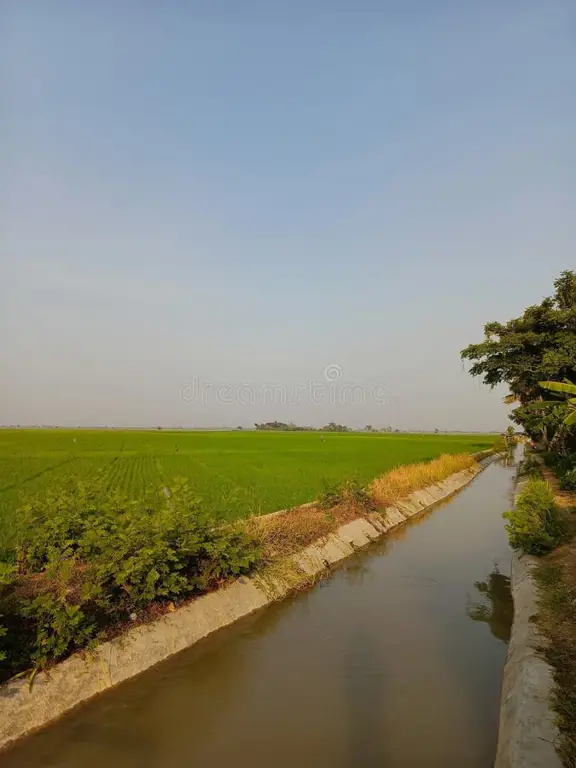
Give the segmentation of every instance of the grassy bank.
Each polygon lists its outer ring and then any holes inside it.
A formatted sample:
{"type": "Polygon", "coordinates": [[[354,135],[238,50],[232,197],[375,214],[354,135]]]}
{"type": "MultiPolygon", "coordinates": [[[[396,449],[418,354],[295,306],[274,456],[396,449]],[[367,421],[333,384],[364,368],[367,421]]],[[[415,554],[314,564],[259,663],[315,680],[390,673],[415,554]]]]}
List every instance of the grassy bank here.
{"type": "Polygon", "coordinates": [[[315,503],[273,515],[229,522],[216,519],[199,504],[188,486],[175,487],[169,495],[161,491],[141,502],[113,497],[103,501],[100,493],[80,486],[37,499],[20,512],[24,524],[8,560],[0,569],[0,673],[4,679],[18,672],[47,666],[75,651],[117,634],[134,621],[147,621],[189,599],[217,587],[242,574],[263,573],[274,566],[280,567],[289,555],[337,529],[343,523],[374,512],[393,498],[397,499],[474,464],[472,457],[465,453],[393,470],[364,488],[354,479],[328,488],[315,503]],[[382,488],[387,488],[389,496],[382,496],[382,488]]]}

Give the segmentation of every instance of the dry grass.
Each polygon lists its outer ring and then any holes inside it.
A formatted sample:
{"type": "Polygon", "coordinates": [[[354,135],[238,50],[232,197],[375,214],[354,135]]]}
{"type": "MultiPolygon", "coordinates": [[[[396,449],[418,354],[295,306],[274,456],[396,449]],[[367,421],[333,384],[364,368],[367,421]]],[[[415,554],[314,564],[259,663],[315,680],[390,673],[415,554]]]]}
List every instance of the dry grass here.
{"type": "Polygon", "coordinates": [[[375,503],[379,506],[388,506],[408,496],[413,492],[443,480],[455,473],[477,465],[476,459],[469,454],[463,453],[453,455],[445,454],[429,462],[401,466],[375,479],[370,486],[370,493],[375,503]]]}
{"type": "Polygon", "coordinates": [[[286,590],[295,591],[314,583],[315,578],[307,574],[294,563],[291,556],[316,542],[325,538],[344,524],[360,517],[368,511],[366,507],[347,497],[342,502],[329,509],[322,507],[319,503],[309,504],[270,515],[252,518],[245,523],[245,527],[255,538],[261,547],[263,563],[255,575],[256,580],[267,595],[274,598],[284,595],[286,590]]]}
{"type": "Polygon", "coordinates": [[[346,502],[327,510],[317,505],[308,505],[291,509],[279,514],[252,518],[246,525],[247,529],[259,542],[262,548],[264,560],[269,562],[278,557],[290,555],[327,536],[344,524],[362,516],[366,510],[357,504],[346,502]]]}
{"type": "Polygon", "coordinates": [[[554,695],[554,708],[557,713],[562,742],[557,746],[565,766],[576,768],[576,494],[559,490],[556,479],[549,469],[544,468],[543,474],[555,491],[557,504],[564,512],[571,534],[571,541],[542,558],[537,577],[541,588],[539,606],[538,625],[549,641],[543,652],[554,671],[555,690],[554,695]]]}
{"type": "Polygon", "coordinates": [[[269,598],[278,599],[282,597],[288,592],[294,592],[310,586],[316,581],[316,578],[307,574],[293,561],[291,557],[285,556],[276,559],[268,563],[255,574],[254,579],[259,586],[269,598]]]}

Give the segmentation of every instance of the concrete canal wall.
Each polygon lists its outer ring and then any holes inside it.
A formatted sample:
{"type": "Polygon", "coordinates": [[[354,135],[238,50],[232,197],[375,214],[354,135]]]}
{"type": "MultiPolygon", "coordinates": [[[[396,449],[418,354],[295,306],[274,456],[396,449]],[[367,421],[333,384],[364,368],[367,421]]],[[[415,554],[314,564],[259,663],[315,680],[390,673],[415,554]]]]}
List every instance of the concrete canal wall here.
{"type": "MultiPolygon", "coordinates": [[[[552,670],[537,649],[545,642],[532,618],[537,613],[538,590],[533,573],[538,561],[536,557],[515,550],[512,559],[511,584],[514,605],[514,618],[502,684],[500,721],[497,754],[494,768],[561,768],[562,764],[554,746],[560,736],[550,705],[553,682],[552,670]]],[[[522,491],[526,481],[520,481],[517,485],[515,497],[522,491]]]]}

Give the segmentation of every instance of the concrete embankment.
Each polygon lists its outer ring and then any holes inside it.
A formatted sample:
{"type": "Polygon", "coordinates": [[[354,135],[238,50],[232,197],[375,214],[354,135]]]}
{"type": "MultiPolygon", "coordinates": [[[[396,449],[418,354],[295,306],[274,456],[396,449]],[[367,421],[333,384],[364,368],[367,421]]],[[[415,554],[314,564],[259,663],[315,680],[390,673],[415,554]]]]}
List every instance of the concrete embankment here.
{"type": "MultiPolygon", "coordinates": [[[[242,578],[227,586],[193,601],[149,624],[136,626],[120,637],[100,645],[94,651],[75,654],[46,672],[38,673],[31,687],[26,679],[13,679],[0,687],[0,746],[3,746],[62,715],[80,703],[138,674],[214,632],[290,593],[295,582],[280,569],[267,579],[257,575],[252,578],[242,578]]],[[[291,556],[289,566],[304,581],[312,582],[332,565],[351,555],[356,549],[364,546],[467,485],[493,457],[489,457],[474,467],[459,472],[439,483],[414,493],[393,507],[371,513],[347,523],[331,534],[291,556]]]]}
{"type": "MultiPolygon", "coordinates": [[[[545,642],[533,619],[538,609],[538,590],[534,577],[534,571],[539,560],[535,557],[515,550],[512,559],[511,585],[514,608],[514,617],[507,658],[503,675],[498,745],[495,768],[561,768],[561,762],[555,748],[559,735],[554,713],[550,706],[553,683],[552,670],[538,650],[545,642]]],[[[519,481],[516,490],[516,499],[524,486],[526,481],[519,481]]]]}

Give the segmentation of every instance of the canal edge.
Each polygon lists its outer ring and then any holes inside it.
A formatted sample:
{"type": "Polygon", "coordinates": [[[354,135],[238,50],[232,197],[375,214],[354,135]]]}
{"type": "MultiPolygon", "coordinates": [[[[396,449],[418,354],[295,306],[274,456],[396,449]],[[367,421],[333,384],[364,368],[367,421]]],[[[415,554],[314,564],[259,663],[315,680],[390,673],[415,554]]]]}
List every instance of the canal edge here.
{"type": "MultiPolygon", "coordinates": [[[[495,768],[562,768],[562,763],[556,751],[555,745],[559,739],[559,732],[551,705],[553,682],[552,669],[538,650],[546,642],[533,619],[538,610],[538,588],[533,574],[538,562],[538,558],[516,550],[512,552],[511,588],[514,606],[514,617],[502,681],[499,730],[495,768]]],[[[527,481],[521,479],[515,487],[515,502],[527,481]]]]}
{"type": "MultiPolygon", "coordinates": [[[[290,578],[276,577],[272,589],[265,587],[257,574],[251,578],[243,577],[216,591],[202,596],[148,624],[136,626],[120,636],[97,646],[94,650],[78,652],[46,671],[37,674],[32,685],[27,679],[13,678],[0,686],[0,749],[59,718],[78,705],[165,660],[218,630],[294,592],[294,585],[290,578]]],[[[498,454],[481,459],[475,466],[456,473],[442,481],[415,492],[395,505],[348,522],[330,534],[292,556],[292,565],[303,574],[302,586],[312,584],[333,565],[346,559],[359,549],[380,538],[436,504],[447,499],[470,483],[486,466],[497,458],[498,454]]]]}

